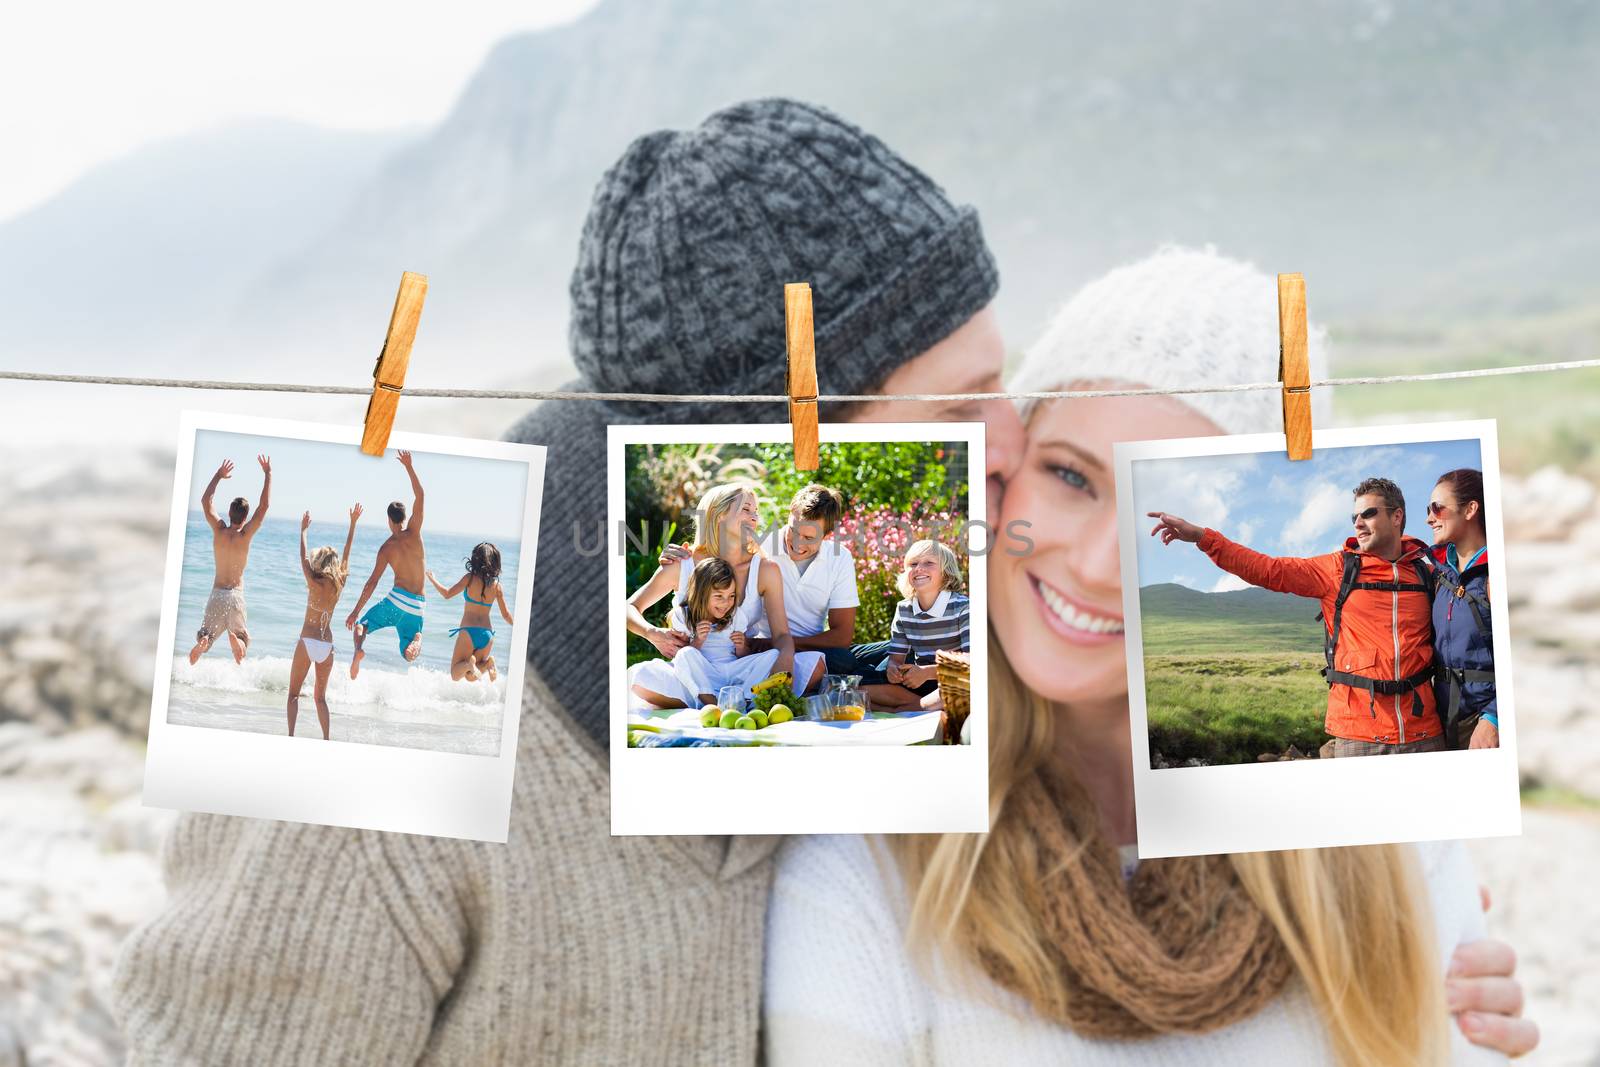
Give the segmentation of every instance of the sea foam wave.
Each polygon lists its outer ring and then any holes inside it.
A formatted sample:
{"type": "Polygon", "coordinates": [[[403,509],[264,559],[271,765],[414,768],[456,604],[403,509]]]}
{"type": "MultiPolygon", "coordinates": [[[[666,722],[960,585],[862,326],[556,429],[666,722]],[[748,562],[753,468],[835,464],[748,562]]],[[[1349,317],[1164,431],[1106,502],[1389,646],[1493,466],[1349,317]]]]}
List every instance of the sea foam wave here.
{"type": "MultiPolygon", "coordinates": [[[[348,658],[340,656],[330,678],[327,693],[329,702],[349,706],[367,706],[402,712],[467,712],[498,714],[505,704],[505,676],[493,681],[453,681],[448,674],[428,667],[413,666],[403,672],[365,665],[355,680],[348,678],[348,658]]],[[[207,658],[192,666],[181,656],[175,657],[172,681],[175,690],[182,688],[190,699],[204,699],[204,691],[281,699],[287,699],[291,660],[286,657],[247,658],[241,665],[229,659],[207,658]]],[[[309,700],[313,692],[314,671],[308,673],[301,691],[302,700],[309,700]]]]}

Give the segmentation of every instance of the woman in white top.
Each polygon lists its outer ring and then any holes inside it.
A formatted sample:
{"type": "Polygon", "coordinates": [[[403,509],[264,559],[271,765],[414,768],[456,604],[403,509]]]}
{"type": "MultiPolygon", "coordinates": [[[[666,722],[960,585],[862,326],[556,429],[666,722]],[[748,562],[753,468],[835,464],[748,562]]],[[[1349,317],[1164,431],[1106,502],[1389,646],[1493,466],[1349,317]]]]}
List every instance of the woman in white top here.
{"type": "Polygon", "coordinates": [[[818,653],[796,653],[787,626],[782,575],[777,565],[761,556],[754,536],[759,529],[759,511],[753,489],[737,482],[708,489],[696,507],[695,542],[690,558],[662,564],[644,585],[627,600],[627,629],[649,641],[665,658],[635,665],[628,675],[633,694],[656,708],[676,708],[698,703],[699,695],[689,692],[680,682],[670,662],[690,641],[690,635],[668,626],[658,627],[648,622],[642,613],[672,591],[679,605],[685,602],[694,565],[702,559],[720,558],[732,566],[741,596],[735,611],[741,625],[728,631],[736,656],[749,652],[746,633],[764,617],[773,631],[769,646],[778,653],[771,664],[771,673],[788,672],[794,677],[796,693],[803,693],[815,686],[824,672],[823,656],[818,653]]]}
{"type": "MultiPolygon", "coordinates": [[[[1027,519],[1035,550],[1025,556],[990,555],[991,831],[985,835],[796,838],[782,851],[768,918],[763,1030],[770,1064],[904,1064],[1060,1062],[1078,1064],[1293,1063],[1392,1064],[1497,1061],[1498,1055],[1468,1045],[1461,1034],[1508,1049],[1532,1044],[1503,1017],[1472,1011],[1451,1028],[1446,1009],[1445,956],[1483,931],[1476,883],[1461,845],[1395,845],[1137,861],[1111,444],[1123,440],[1271,429],[1277,400],[1266,392],[1045,402],[1024,410],[1030,437],[1023,464],[1005,489],[999,528],[1027,519]]],[[[1170,251],[1106,276],[1070,301],[1028,355],[1014,388],[1029,391],[1256,380],[1276,341],[1272,279],[1213,254],[1170,251]]],[[[1469,950],[1475,979],[1460,988],[1484,1011],[1518,1015],[1521,995],[1509,967],[1469,950]]]]}

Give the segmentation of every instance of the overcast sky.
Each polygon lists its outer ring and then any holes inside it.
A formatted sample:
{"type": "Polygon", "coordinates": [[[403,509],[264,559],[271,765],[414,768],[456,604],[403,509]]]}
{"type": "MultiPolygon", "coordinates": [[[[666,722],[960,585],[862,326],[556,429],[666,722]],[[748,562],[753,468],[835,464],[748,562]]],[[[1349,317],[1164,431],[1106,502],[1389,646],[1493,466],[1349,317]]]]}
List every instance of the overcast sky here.
{"type": "Polygon", "coordinates": [[[444,116],[492,46],[507,35],[572,21],[598,0],[461,0],[450,5],[401,0],[326,3],[309,0],[284,0],[268,5],[246,5],[200,0],[156,0],[134,4],[104,0],[62,0],[50,3],[6,3],[0,9],[0,135],[5,166],[0,168],[0,222],[48,199],[86,171],[149,143],[250,117],[286,118],[327,127],[372,130],[432,124],[444,116]]]}
{"type": "MultiPolygon", "coordinates": [[[[1439,475],[1456,468],[1482,469],[1478,441],[1466,440],[1318,449],[1308,461],[1289,461],[1285,452],[1135,461],[1133,465],[1134,503],[1138,515],[1160,510],[1215,529],[1231,539],[1273,556],[1312,556],[1338,551],[1354,532],[1351,519],[1354,486],[1368,476],[1385,477],[1398,482],[1407,504],[1405,533],[1431,545],[1432,535],[1426,524],[1426,505],[1439,475]]],[[[1242,581],[1221,571],[1195,546],[1179,542],[1166,546],[1147,534],[1156,521],[1140,519],[1139,585],[1174,582],[1207,592],[1245,587],[1242,581]]]]}

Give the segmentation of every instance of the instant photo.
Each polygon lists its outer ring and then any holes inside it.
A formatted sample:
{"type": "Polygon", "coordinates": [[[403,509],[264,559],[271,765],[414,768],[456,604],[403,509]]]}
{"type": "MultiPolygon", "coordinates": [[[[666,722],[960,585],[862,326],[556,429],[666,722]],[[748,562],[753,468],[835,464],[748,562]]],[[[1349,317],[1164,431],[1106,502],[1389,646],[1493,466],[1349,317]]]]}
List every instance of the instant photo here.
{"type": "Polygon", "coordinates": [[[985,526],[982,425],[822,425],[819,470],[797,471],[787,426],[611,427],[609,440],[613,833],[931,832],[981,830],[987,819],[984,663],[986,590],[983,557],[993,540],[985,526]]]}
{"type": "Polygon", "coordinates": [[[1201,854],[1516,834],[1520,827],[1497,450],[1493,422],[1318,431],[1310,460],[1289,461],[1281,435],[1248,435],[1118,444],[1115,452],[1138,832],[1141,856],[1201,854]]]}
{"type": "Polygon", "coordinates": [[[358,429],[229,416],[185,413],[178,458],[144,797],[153,806],[491,840],[505,840],[545,455],[541,447],[397,433],[381,458],[361,453],[358,429]]]}

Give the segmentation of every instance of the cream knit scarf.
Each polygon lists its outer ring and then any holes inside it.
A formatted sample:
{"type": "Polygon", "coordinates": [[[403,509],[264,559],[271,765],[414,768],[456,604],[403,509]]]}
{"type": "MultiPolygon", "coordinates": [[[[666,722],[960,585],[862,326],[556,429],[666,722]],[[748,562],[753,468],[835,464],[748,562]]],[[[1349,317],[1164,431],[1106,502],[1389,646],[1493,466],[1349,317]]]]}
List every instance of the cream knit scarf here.
{"type": "Polygon", "coordinates": [[[1007,965],[980,951],[984,967],[997,982],[1025,996],[1040,1014],[1083,1035],[1107,1038],[1139,1038],[1168,1033],[1199,1033],[1218,1029],[1250,1016],[1281,992],[1294,967],[1274,928],[1243,891],[1227,858],[1218,856],[1160,859],[1141,862],[1130,883],[1124,880],[1117,851],[1101,834],[1095,806],[1080,785],[1042,770],[1018,785],[1007,799],[1004,818],[1017,820],[1031,838],[1033,867],[1017,890],[1027,895],[1057,977],[1045,992],[1023,988],[1007,965]]]}

